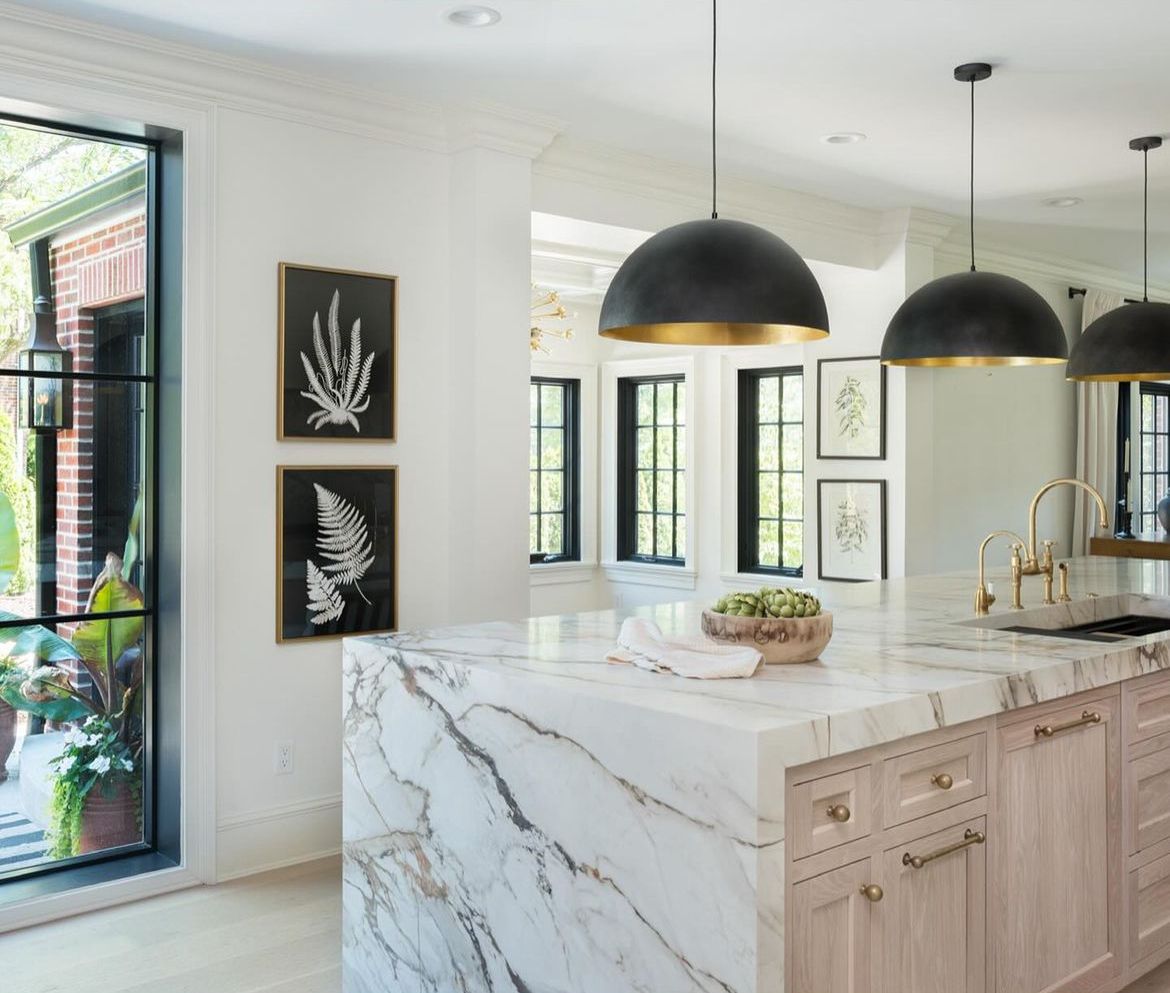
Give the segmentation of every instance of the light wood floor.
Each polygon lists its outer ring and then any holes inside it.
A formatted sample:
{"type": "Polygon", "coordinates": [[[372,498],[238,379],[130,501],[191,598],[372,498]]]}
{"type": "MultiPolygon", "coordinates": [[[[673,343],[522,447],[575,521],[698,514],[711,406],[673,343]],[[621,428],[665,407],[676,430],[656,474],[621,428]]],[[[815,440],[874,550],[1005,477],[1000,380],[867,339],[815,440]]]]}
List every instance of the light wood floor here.
{"type": "MultiPolygon", "coordinates": [[[[219,886],[190,890],[0,936],[0,989],[33,993],[164,993],[340,993],[340,864],[335,858],[251,877],[219,886]]],[[[1169,962],[1122,993],[1170,993],[1169,962]]]]}
{"type": "Polygon", "coordinates": [[[0,936],[0,990],[24,993],[230,993],[340,993],[340,860],[334,858],[254,876],[217,886],[192,889],[0,936]]]}

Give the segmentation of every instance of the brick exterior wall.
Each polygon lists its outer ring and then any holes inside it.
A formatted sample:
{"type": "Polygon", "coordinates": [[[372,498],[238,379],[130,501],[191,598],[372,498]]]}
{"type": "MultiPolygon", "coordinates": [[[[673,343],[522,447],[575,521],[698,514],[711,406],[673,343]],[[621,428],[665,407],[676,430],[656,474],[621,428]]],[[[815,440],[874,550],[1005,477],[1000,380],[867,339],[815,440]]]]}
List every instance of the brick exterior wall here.
{"type": "MultiPolygon", "coordinates": [[[[74,371],[94,372],[94,310],[144,297],[146,262],[146,224],[144,208],[112,220],[107,226],[73,235],[67,231],[53,240],[50,247],[50,263],[59,343],[72,353],[74,371]]],[[[72,428],[58,434],[57,543],[57,612],[64,613],[84,612],[93,578],[102,569],[107,548],[94,549],[92,511],[94,459],[93,454],[94,383],[74,381],[72,428]]]]}

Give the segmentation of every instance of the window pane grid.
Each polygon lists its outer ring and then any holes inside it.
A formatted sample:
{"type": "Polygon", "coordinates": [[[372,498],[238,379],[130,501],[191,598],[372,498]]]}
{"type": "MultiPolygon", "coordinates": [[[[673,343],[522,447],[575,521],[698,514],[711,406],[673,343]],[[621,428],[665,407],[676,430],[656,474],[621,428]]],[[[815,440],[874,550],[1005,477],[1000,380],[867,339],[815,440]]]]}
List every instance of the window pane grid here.
{"type": "Polygon", "coordinates": [[[1134,527],[1140,533],[1153,533],[1159,529],[1156,513],[1157,504],[1170,488],[1170,386],[1163,384],[1143,384],[1140,390],[1140,428],[1137,449],[1139,454],[1138,491],[1134,527]]]}
{"type": "Polygon", "coordinates": [[[740,566],[743,571],[767,572],[798,576],[803,572],[803,377],[800,368],[764,370],[743,370],[740,375],[740,566]]]}
{"type": "Polygon", "coordinates": [[[576,393],[574,381],[533,378],[530,383],[530,559],[537,562],[576,558],[576,512],[574,486],[576,454],[576,393]]]}
{"type": "Polygon", "coordinates": [[[685,501],[685,384],[682,377],[651,380],[621,380],[619,418],[623,444],[628,453],[619,483],[619,501],[624,517],[618,557],[679,564],[686,558],[685,501]]]}

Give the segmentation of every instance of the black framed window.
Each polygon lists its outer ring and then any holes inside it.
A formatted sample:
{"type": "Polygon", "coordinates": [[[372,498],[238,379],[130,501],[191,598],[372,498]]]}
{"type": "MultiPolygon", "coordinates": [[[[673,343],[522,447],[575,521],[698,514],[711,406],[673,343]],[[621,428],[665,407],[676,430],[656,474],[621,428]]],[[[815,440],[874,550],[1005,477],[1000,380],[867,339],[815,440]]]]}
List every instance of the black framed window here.
{"type": "Polygon", "coordinates": [[[1157,531],[1156,505],[1170,488],[1170,384],[1142,382],[1140,386],[1139,445],[1139,511],[1132,528],[1139,533],[1157,531]]]}
{"type": "Polygon", "coordinates": [[[579,499],[580,432],[579,425],[579,380],[536,376],[530,380],[530,562],[537,563],[578,560],[580,520],[579,499]]]}
{"type": "Polygon", "coordinates": [[[803,575],[804,512],[803,507],[803,375],[801,367],[740,370],[738,377],[738,571],[799,577],[803,575]]]}
{"type": "Polygon", "coordinates": [[[643,378],[618,379],[617,446],[617,559],[676,565],[685,565],[687,544],[686,521],[686,384],[684,375],[643,378]]]}
{"type": "Polygon", "coordinates": [[[182,135],[146,126],[139,135],[114,134],[19,118],[0,118],[0,127],[41,135],[51,148],[82,149],[77,161],[111,164],[104,172],[79,183],[46,188],[46,202],[6,227],[12,241],[27,257],[36,332],[29,344],[51,361],[31,361],[25,349],[0,362],[0,405],[24,453],[16,468],[1,459],[0,474],[24,472],[25,480],[0,479],[22,539],[21,560],[31,566],[27,586],[0,589],[0,695],[17,710],[18,775],[44,779],[54,796],[50,807],[12,805],[12,790],[0,802],[0,905],[176,865],[180,862],[181,700],[179,593],[180,443],[182,187],[182,135]],[[7,405],[9,395],[20,398],[13,411],[7,405]],[[9,831],[22,816],[30,823],[9,831]]]}

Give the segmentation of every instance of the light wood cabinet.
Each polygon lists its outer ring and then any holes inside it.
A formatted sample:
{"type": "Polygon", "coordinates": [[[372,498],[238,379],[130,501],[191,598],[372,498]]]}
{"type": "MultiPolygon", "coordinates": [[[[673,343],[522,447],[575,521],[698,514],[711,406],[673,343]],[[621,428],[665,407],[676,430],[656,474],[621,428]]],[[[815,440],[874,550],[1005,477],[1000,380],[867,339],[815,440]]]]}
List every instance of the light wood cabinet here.
{"type": "Polygon", "coordinates": [[[882,855],[880,876],[885,888],[884,899],[873,910],[873,955],[879,993],[982,993],[985,989],[986,945],[985,938],[985,901],[986,822],[981,816],[891,848],[882,855]],[[916,867],[915,857],[928,859],[916,867]]]}
{"type": "Polygon", "coordinates": [[[868,993],[872,990],[871,975],[871,913],[876,904],[864,895],[864,888],[873,883],[870,858],[798,883],[793,887],[790,911],[791,946],[793,958],[791,993],[868,993]]]}
{"type": "Polygon", "coordinates": [[[1129,886],[1130,960],[1134,963],[1139,963],[1165,952],[1170,943],[1170,854],[1131,872],[1129,886]]]}
{"type": "Polygon", "coordinates": [[[788,993],[1116,993],[1170,958],[1170,671],[789,770],[787,779],[788,901],[788,993]],[[830,811],[837,803],[849,806],[850,818],[837,820],[830,811]],[[868,899],[862,889],[880,886],[880,899],[868,899]],[[943,853],[915,868],[913,857],[943,853]],[[953,847],[979,834],[985,841],[953,847]]]}
{"type": "Polygon", "coordinates": [[[1116,695],[1076,698],[1058,705],[1036,709],[1002,724],[998,732],[998,796],[992,830],[994,874],[991,908],[997,993],[1056,993],[1097,989],[1120,972],[1119,939],[1121,853],[1120,848],[1120,753],[1119,700],[1116,695]]]}

